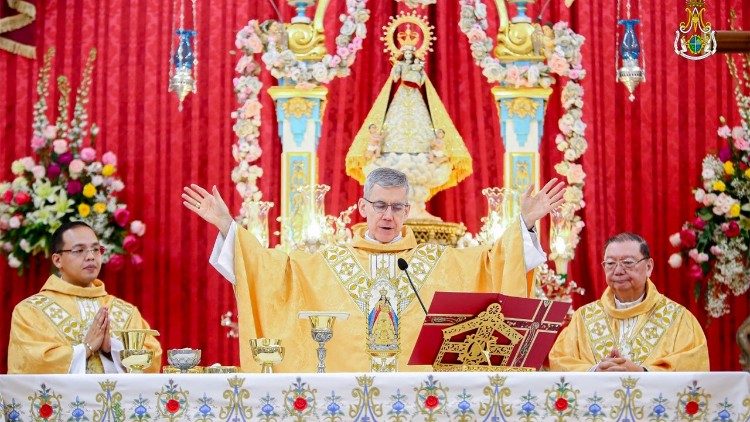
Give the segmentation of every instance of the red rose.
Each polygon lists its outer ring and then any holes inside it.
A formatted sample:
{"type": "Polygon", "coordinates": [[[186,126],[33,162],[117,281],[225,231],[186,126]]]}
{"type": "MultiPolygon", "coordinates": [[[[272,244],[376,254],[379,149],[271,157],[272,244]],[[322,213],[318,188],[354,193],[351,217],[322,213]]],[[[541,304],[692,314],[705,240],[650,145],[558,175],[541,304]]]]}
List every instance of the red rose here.
{"type": "Polygon", "coordinates": [[[16,193],[14,198],[17,205],[21,206],[26,204],[30,202],[31,200],[31,196],[25,192],[20,191],[16,193]]]}
{"type": "Polygon", "coordinates": [[[165,407],[168,412],[173,414],[179,411],[180,405],[178,401],[174,399],[169,399],[171,400],[168,400],[165,407]]]}
{"type": "Polygon", "coordinates": [[[689,277],[694,280],[697,281],[701,280],[703,277],[703,272],[702,267],[698,264],[694,262],[690,265],[688,272],[689,277]]]}
{"type": "Polygon", "coordinates": [[[698,217],[696,217],[693,222],[693,226],[697,229],[699,230],[703,230],[705,227],[706,223],[702,218],[698,217]]]}
{"type": "Polygon", "coordinates": [[[306,399],[303,397],[297,397],[294,401],[293,405],[295,410],[301,412],[305,410],[308,404],[306,399]]]}
{"type": "Polygon", "coordinates": [[[555,408],[560,412],[561,412],[565,411],[568,407],[568,402],[566,398],[560,397],[555,402],[555,408]]]}
{"type": "Polygon", "coordinates": [[[696,242],[697,239],[694,231],[688,229],[684,229],[680,232],[680,236],[682,248],[691,249],[695,247],[697,243],[696,242]]]}
{"type": "Polygon", "coordinates": [[[685,412],[689,415],[694,415],[699,411],[700,407],[698,403],[694,401],[689,401],[685,406],[685,412]]]}
{"type": "Polygon", "coordinates": [[[738,166],[740,170],[741,171],[743,172],[748,169],[748,165],[745,163],[741,161],[742,162],[739,162],[738,166]]]}
{"type": "Polygon", "coordinates": [[[108,262],[107,263],[107,267],[112,269],[112,270],[116,271],[122,268],[125,262],[123,255],[115,254],[110,257],[108,262]]]}
{"type": "Polygon", "coordinates": [[[51,405],[50,405],[46,403],[39,407],[39,416],[44,419],[47,419],[51,417],[53,413],[53,409],[51,405]]]}
{"type": "Polygon", "coordinates": [[[436,408],[439,404],[439,398],[434,395],[429,395],[425,400],[425,407],[429,409],[432,409],[436,408]]]}
{"type": "Polygon", "coordinates": [[[126,227],[126,226],[129,221],[130,216],[130,212],[125,208],[118,208],[114,213],[114,218],[117,224],[121,227],[126,227]]]}
{"type": "Polygon", "coordinates": [[[14,192],[13,191],[9,189],[3,195],[3,199],[6,204],[10,204],[13,200],[14,196],[14,192]]]}
{"type": "Polygon", "coordinates": [[[125,250],[132,253],[135,249],[137,245],[138,241],[135,235],[128,235],[124,238],[123,243],[123,245],[122,245],[125,250]]]}
{"type": "Polygon", "coordinates": [[[725,235],[730,238],[738,236],[740,233],[740,228],[736,221],[735,222],[734,220],[729,222],[724,230],[725,235]]]}

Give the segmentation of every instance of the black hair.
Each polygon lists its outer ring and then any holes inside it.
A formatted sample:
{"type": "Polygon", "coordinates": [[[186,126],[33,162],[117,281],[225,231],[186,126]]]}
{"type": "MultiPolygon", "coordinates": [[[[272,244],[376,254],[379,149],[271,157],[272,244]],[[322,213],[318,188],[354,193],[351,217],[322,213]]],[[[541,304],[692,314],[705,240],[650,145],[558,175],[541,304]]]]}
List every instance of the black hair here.
{"type": "Polygon", "coordinates": [[[53,233],[51,243],[51,253],[59,253],[63,249],[64,245],[63,235],[66,232],[77,227],[86,227],[92,230],[91,226],[86,223],[82,221],[71,221],[64,223],[53,233]]]}
{"type": "Polygon", "coordinates": [[[647,243],[644,238],[637,234],[630,232],[624,232],[615,235],[611,237],[605,242],[604,247],[604,251],[612,243],[619,243],[632,241],[638,243],[640,252],[644,258],[651,258],[650,249],[647,243]]]}

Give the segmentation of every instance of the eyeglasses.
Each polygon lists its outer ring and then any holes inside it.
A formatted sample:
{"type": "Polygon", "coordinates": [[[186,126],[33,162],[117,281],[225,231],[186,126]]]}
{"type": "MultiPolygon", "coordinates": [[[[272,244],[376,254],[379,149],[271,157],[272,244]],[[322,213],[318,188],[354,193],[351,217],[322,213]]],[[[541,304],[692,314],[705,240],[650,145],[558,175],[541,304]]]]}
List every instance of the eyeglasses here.
{"type": "Polygon", "coordinates": [[[374,210],[378,213],[382,214],[386,213],[389,207],[390,207],[394,215],[401,215],[405,213],[409,207],[409,204],[396,202],[397,203],[387,203],[383,201],[371,201],[365,198],[362,198],[366,201],[371,204],[374,210]]]}
{"type": "Polygon", "coordinates": [[[95,257],[103,255],[105,250],[104,246],[97,246],[90,248],[77,248],[57,251],[56,253],[62,253],[66,252],[77,258],[85,257],[90,253],[95,257]]]}
{"type": "Polygon", "coordinates": [[[629,270],[634,268],[637,264],[645,260],[649,259],[649,257],[644,257],[644,258],[637,260],[631,258],[627,258],[623,260],[606,260],[601,263],[605,271],[613,271],[619,263],[624,269],[629,270]]]}

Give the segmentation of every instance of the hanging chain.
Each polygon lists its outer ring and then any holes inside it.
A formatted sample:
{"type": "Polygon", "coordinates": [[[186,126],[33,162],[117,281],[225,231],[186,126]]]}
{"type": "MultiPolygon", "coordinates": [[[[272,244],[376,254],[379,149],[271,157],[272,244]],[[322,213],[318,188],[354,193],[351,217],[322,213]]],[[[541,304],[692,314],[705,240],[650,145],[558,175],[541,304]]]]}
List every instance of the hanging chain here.
{"type": "MultiPolygon", "coordinates": [[[[184,31],[184,0],[179,0],[180,4],[179,11],[180,16],[179,17],[179,29],[184,31]]],[[[178,43],[177,52],[177,56],[180,61],[183,57],[183,49],[182,36],[180,35],[178,43]]]]}
{"type": "Polygon", "coordinates": [[[170,43],[169,74],[170,80],[174,75],[174,69],[176,65],[174,61],[175,51],[174,41],[174,37],[176,32],[177,18],[177,0],[173,0],[173,17],[171,31],[169,35],[171,41],[170,43]]]}
{"type": "Polygon", "coordinates": [[[615,67],[614,65],[615,71],[615,80],[619,83],[619,74],[618,70],[619,60],[619,31],[620,9],[620,0],[616,0],[616,10],[615,33],[615,67]]]}
{"type": "Polygon", "coordinates": [[[198,62],[198,35],[197,12],[197,0],[192,0],[192,15],[194,32],[193,55],[193,75],[194,85],[193,92],[197,94],[198,62]]]}

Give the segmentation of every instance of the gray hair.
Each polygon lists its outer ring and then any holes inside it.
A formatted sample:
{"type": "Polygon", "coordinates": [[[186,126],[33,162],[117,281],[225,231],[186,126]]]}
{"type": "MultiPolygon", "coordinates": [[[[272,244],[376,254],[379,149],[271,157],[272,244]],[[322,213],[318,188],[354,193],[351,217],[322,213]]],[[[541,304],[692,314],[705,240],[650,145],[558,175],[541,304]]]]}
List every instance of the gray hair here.
{"type": "Polygon", "coordinates": [[[372,171],[367,175],[364,186],[364,195],[368,198],[375,184],[384,188],[399,187],[405,188],[408,196],[410,189],[408,180],[405,174],[398,170],[385,167],[381,167],[372,171]]]}
{"type": "Polygon", "coordinates": [[[639,244],[639,251],[643,256],[645,258],[651,258],[650,249],[647,243],[644,238],[637,234],[630,232],[623,232],[610,237],[605,243],[604,248],[605,250],[612,243],[635,242],[639,244]]]}

